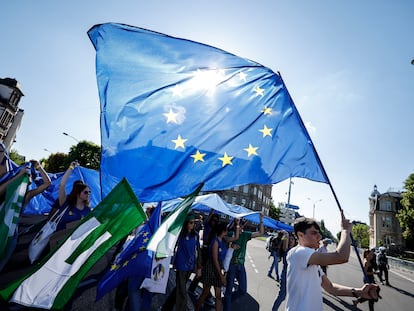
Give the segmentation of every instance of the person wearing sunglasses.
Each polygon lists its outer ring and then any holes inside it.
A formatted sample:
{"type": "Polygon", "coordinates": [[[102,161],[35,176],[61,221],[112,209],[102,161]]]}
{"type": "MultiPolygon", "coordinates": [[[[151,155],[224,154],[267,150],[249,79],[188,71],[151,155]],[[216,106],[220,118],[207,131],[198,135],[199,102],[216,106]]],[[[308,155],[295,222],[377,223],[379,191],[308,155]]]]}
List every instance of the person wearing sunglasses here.
{"type": "MultiPolygon", "coordinates": [[[[60,182],[59,187],[59,196],[58,198],[59,210],[63,210],[67,207],[66,211],[57,226],[57,231],[73,227],[71,223],[76,222],[81,219],[85,217],[91,210],[90,203],[90,199],[91,191],[88,185],[83,182],[79,180],[75,181],[71,191],[67,196],[66,191],[66,184],[69,177],[72,173],[75,168],[79,166],[79,162],[75,161],[74,160],[64,174],[60,182]]],[[[54,207],[49,215],[53,215],[56,209],[54,207]]]]}

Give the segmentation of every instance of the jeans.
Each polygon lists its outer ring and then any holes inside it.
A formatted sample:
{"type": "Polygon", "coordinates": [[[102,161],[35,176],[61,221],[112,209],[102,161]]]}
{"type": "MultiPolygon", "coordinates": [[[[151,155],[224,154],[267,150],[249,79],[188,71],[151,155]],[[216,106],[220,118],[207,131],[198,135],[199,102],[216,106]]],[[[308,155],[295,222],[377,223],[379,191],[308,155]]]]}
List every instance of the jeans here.
{"type": "Polygon", "coordinates": [[[150,310],[152,297],[152,293],[149,292],[145,289],[140,289],[141,285],[145,278],[144,276],[136,276],[128,278],[128,310],[131,311],[150,310]]]}
{"type": "Polygon", "coordinates": [[[237,296],[245,294],[247,291],[247,280],[246,271],[244,265],[240,264],[233,264],[231,263],[226,277],[227,281],[226,291],[224,297],[224,302],[223,311],[227,311],[231,310],[231,301],[232,295],[237,296]],[[235,281],[236,278],[239,285],[237,290],[234,294],[232,293],[235,281]]]}
{"type": "Polygon", "coordinates": [[[287,252],[285,252],[282,257],[283,262],[283,266],[281,274],[281,280],[279,293],[276,299],[272,308],[272,311],[277,311],[279,308],[282,302],[285,300],[286,296],[286,292],[287,288],[286,289],[287,271],[287,263],[286,256],[287,252]]]}
{"type": "Polygon", "coordinates": [[[273,269],[275,270],[276,278],[278,281],[279,279],[279,268],[278,270],[279,261],[278,252],[276,251],[272,251],[271,254],[272,258],[273,256],[273,261],[268,272],[268,275],[271,275],[273,271],[273,269]]]}

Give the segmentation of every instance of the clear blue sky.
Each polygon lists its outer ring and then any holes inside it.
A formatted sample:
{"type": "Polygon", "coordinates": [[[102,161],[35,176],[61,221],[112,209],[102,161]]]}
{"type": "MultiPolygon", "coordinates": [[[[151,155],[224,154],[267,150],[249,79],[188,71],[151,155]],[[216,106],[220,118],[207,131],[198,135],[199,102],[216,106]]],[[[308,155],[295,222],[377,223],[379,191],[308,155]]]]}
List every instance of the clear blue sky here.
{"type": "MultiPolygon", "coordinates": [[[[0,78],[11,77],[18,80],[25,95],[20,104],[26,113],[13,148],[28,158],[39,159],[48,155],[47,149],[53,152],[67,152],[75,141],[61,134],[66,132],[80,140],[87,140],[100,144],[99,113],[99,101],[95,73],[95,51],[87,36],[88,29],[97,23],[116,22],[128,24],[211,45],[262,64],[281,74],[308,129],[335,191],[347,217],[368,222],[368,197],[375,183],[381,193],[389,188],[402,189],[403,182],[413,171],[414,142],[411,138],[413,131],[414,67],[410,63],[414,56],[414,2],[409,0],[293,1],[270,0],[152,1],[127,0],[121,1],[96,0],[80,1],[2,1],[0,9],[0,26],[2,30],[0,53],[0,78]]],[[[316,206],[316,218],[325,220],[327,227],[335,234],[339,229],[340,219],[338,209],[328,186],[296,179],[292,188],[291,203],[301,206],[300,212],[306,216],[312,216],[312,202],[322,199],[316,206]]],[[[288,182],[283,182],[274,186],[273,196],[276,203],[287,199],[288,182]]]]}

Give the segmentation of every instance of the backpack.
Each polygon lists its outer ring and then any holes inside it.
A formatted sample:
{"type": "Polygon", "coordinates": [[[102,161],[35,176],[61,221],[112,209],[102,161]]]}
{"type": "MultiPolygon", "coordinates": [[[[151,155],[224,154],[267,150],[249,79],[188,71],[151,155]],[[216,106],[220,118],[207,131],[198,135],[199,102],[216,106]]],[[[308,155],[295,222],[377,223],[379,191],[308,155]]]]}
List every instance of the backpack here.
{"type": "Polygon", "coordinates": [[[275,251],[279,252],[281,244],[281,239],[277,237],[272,237],[269,244],[270,244],[269,246],[269,250],[270,252],[275,251]]]}

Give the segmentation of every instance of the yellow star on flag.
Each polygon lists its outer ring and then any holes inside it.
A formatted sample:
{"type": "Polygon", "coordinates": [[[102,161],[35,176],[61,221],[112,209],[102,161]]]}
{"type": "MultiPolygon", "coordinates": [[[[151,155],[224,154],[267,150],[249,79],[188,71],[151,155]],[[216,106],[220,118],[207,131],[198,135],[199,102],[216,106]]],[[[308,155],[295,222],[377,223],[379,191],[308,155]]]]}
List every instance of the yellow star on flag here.
{"type": "Polygon", "coordinates": [[[255,93],[256,91],[256,95],[264,96],[264,89],[263,89],[258,86],[256,86],[254,90],[255,93]]]}
{"type": "Polygon", "coordinates": [[[185,149],[184,143],[188,140],[187,139],[183,139],[180,134],[179,134],[177,138],[177,139],[171,141],[175,143],[175,149],[180,148],[178,147],[183,147],[181,148],[185,149]]]}
{"type": "Polygon", "coordinates": [[[112,264],[111,267],[111,271],[117,270],[119,267],[117,264],[112,264]]]}
{"type": "Polygon", "coordinates": [[[126,261],[123,263],[123,267],[127,266],[129,261],[126,261]]]}
{"type": "Polygon", "coordinates": [[[231,165],[232,165],[232,162],[231,162],[234,157],[232,157],[228,156],[226,152],[225,152],[223,157],[222,157],[218,159],[222,161],[222,167],[223,167],[228,164],[231,165]]]}
{"type": "Polygon", "coordinates": [[[273,109],[269,107],[265,107],[261,112],[265,113],[264,114],[264,115],[268,114],[271,115],[272,110],[273,109]]]}
{"type": "Polygon", "coordinates": [[[264,124],[264,128],[260,130],[259,131],[263,133],[263,137],[269,136],[272,137],[271,130],[272,132],[272,128],[269,128],[265,125],[264,124]]]}
{"type": "Polygon", "coordinates": [[[172,111],[171,107],[169,111],[170,112],[162,114],[166,117],[166,120],[167,124],[171,122],[174,123],[178,124],[177,119],[178,113],[173,112],[173,109],[172,111]]]}
{"type": "Polygon", "coordinates": [[[204,156],[207,154],[203,153],[200,153],[200,152],[198,149],[195,154],[191,155],[191,156],[194,160],[193,164],[194,163],[198,162],[196,161],[200,161],[204,162],[205,160],[204,161],[204,156]]]}
{"type": "Polygon", "coordinates": [[[258,155],[257,152],[258,147],[253,147],[250,143],[249,146],[249,147],[242,150],[244,150],[248,153],[248,157],[250,157],[252,155],[258,155]]]}

